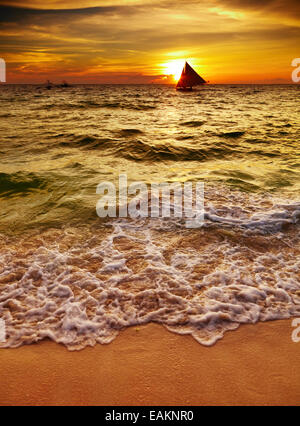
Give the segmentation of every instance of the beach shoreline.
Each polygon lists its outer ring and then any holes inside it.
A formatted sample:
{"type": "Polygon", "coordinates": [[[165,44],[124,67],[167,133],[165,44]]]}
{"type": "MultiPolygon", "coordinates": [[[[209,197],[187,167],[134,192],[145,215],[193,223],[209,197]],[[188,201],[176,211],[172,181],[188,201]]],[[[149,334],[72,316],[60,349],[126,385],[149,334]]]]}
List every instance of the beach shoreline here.
{"type": "Polygon", "coordinates": [[[0,405],[113,405],[146,406],[161,405],[300,405],[300,344],[292,341],[292,319],[249,325],[242,325],[238,330],[226,333],[224,338],[211,347],[206,347],[198,343],[189,335],[184,336],[169,332],[163,327],[157,324],[127,328],[110,344],[72,352],[61,345],[48,341],[13,349],[1,349],[0,354],[0,405]]]}

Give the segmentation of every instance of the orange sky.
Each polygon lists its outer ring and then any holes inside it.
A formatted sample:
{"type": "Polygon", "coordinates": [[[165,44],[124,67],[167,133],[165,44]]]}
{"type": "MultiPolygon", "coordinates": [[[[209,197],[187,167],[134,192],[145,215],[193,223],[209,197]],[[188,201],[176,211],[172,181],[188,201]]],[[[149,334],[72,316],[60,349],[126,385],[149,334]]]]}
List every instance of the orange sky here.
{"type": "Polygon", "coordinates": [[[76,1],[62,0],[18,0],[0,1],[0,56],[7,62],[7,83],[40,83],[48,79],[58,82],[65,79],[72,83],[164,83],[173,81],[169,74],[177,73],[186,58],[203,77],[213,83],[291,83],[291,60],[300,56],[300,0],[294,0],[105,0],[80,0],[76,1]]]}

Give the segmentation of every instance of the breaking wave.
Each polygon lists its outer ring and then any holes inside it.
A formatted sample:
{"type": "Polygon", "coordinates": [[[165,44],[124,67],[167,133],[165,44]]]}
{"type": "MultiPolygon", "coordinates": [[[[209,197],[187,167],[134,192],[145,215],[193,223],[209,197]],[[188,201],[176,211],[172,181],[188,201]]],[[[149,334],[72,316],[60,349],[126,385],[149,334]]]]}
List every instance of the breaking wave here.
{"type": "Polygon", "coordinates": [[[287,318],[300,314],[299,258],[300,242],[299,233],[300,203],[286,203],[272,197],[245,196],[237,191],[212,190],[207,193],[208,202],[205,224],[201,229],[187,229],[179,219],[120,219],[92,226],[65,227],[28,234],[17,241],[3,236],[1,244],[0,311],[6,326],[6,340],[0,347],[16,347],[49,338],[65,345],[72,351],[100,343],[109,343],[126,327],[156,322],[177,333],[190,334],[200,343],[209,346],[222,337],[226,331],[235,329],[241,324],[287,318]]]}

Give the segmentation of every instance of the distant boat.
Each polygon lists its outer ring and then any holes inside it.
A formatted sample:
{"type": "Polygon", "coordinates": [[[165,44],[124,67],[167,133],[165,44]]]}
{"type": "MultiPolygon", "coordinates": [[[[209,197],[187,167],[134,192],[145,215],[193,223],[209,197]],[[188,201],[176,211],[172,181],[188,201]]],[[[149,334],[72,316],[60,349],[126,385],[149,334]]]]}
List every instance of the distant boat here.
{"type": "MultiPolygon", "coordinates": [[[[73,87],[69,84],[64,80],[60,85],[56,85],[49,80],[47,80],[44,86],[45,88],[49,90],[55,88],[66,88],[73,87]]],[[[40,89],[40,87],[37,88],[40,89]]]]}
{"type": "Polygon", "coordinates": [[[186,61],[181,76],[176,86],[176,90],[187,91],[191,91],[193,87],[194,86],[203,85],[207,83],[186,61]]]}
{"type": "Polygon", "coordinates": [[[61,85],[59,85],[59,87],[63,88],[67,88],[72,86],[69,84],[64,80],[63,80],[61,85]]]}
{"type": "Polygon", "coordinates": [[[50,90],[51,89],[55,86],[54,85],[50,80],[47,80],[45,84],[46,89],[50,90]]]}

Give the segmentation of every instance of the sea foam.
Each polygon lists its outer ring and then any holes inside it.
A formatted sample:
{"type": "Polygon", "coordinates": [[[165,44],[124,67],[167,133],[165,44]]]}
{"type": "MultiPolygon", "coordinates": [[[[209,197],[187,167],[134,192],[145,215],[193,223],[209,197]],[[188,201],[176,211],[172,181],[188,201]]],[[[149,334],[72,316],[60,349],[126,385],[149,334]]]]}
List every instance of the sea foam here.
{"type": "Polygon", "coordinates": [[[278,199],[273,196],[246,195],[237,191],[207,188],[206,219],[201,229],[186,229],[181,219],[171,218],[116,219],[87,226],[52,228],[40,233],[33,231],[22,238],[3,236],[1,245],[0,314],[6,325],[6,339],[0,347],[14,347],[48,338],[65,345],[71,350],[81,349],[89,345],[110,343],[124,327],[156,322],[177,333],[190,334],[201,344],[212,345],[228,330],[234,330],[241,324],[287,318],[300,315],[299,203],[278,199]]]}

